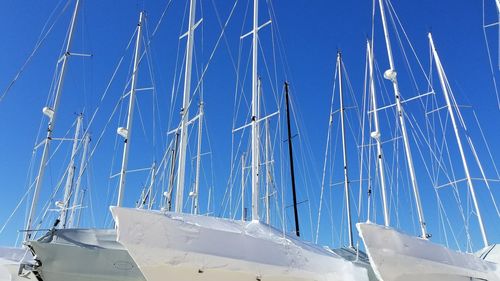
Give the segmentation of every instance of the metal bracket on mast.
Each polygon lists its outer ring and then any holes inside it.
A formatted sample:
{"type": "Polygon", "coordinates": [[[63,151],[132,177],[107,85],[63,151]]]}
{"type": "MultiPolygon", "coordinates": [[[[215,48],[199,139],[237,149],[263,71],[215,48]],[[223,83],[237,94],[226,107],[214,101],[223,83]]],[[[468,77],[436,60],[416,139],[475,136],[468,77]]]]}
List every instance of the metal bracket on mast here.
{"type": "MultiPolygon", "coordinates": [[[[141,172],[145,171],[149,171],[153,168],[150,167],[148,167],[146,168],[129,169],[124,172],[128,174],[130,173],[141,172]]],[[[117,172],[119,173],[116,173],[110,176],[109,179],[112,179],[116,177],[121,175],[121,172],[117,172]]]]}
{"type": "Polygon", "coordinates": [[[496,26],[500,24],[500,22],[495,22],[490,24],[484,25],[484,28],[487,28],[496,26]]]}
{"type": "MultiPolygon", "coordinates": [[[[187,122],[186,125],[188,126],[190,125],[196,121],[200,118],[200,114],[197,114],[197,115],[187,122]]],[[[175,128],[167,132],[167,135],[171,135],[171,134],[179,132],[180,128],[181,127],[176,127],[178,128],[175,128]]]]}
{"type": "Polygon", "coordinates": [[[61,56],[57,62],[57,64],[61,63],[64,59],[70,56],[88,57],[92,57],[92,55],[91,54],[77,53],[67,52],[65,53],[61,56]]]}
{"type": "MultiPolygon", "coordinates": [[[[272,23],[272,20],[269,20],[269,21],[263,24],[257,28],[257,31],[261,31],[259,30],[261,29],[272,23]]],[[[254,30],[251,31],[241,36],[240,35],[240,39],[243,39],[248,36],[253,34],[254,32],[254,30]]]]}
{"type": "MultiPolygon", "coordinates": [[[[203,19],[202,17],[197,23],[196,22],[192,28],[193,31],[196,30],[197,27],[202,23],[203,19]]],[[[181,39],[185,37],[189,34],[189,31],[186,31],[184,34],[179,37],[179,39],[181,39]]]]}
{"type": "MultiPolygon", "coordinates": [[[[403,104],[417,99],[436,93],[433,91],[429,91],[429,92],[415,96],[405,100],[401,100],[401,104],[403,104]]],[[[379,108],[378,107],[376,111],[380,111],[383,110],[397,106],[397,104],[395,103],[393,104],[387,105],[379,108]]],[[[374,112],[374,110],[371,110],[367,112],[370,114],[374,112]]]]}
{"type": "MultiPolygon", "coordinates": [[[[142,91],[147,91],[156,89],[153,87],[147,87],[145,88],[137,88],[135,89],[135,93],[142,91]]],[[[124,99],[128,96],[130,95],[131,91],[127,91],[122,97],[122,99],[124,99]]]]}
{"type": "MultiPolygon", "coordinates": [[[[74,139],[64,138],[52,138],[51,136],[50,140],[53,141],[74,141],[74,139]]],[[[38,144],[34,146],[33,150],[35,150],[39,148],[41,146],[45,144],[46,139],[45,139],[39,143],[38,144]]],[[[77,140],[81,141],[82,139],[80,138],[77,140]]]]}
{"type": "Polygon", "coordinates": [[[234,133],[252,125],[252,122],[254,121],[257,123],[259,123],[268,119],[280,113],[281,112],[277,111],[275,112],[270,114],[257,120],[253,120],[252,121],[251,123],[248,123],[244,125],[232,130],[233,134],[234,133]]]}

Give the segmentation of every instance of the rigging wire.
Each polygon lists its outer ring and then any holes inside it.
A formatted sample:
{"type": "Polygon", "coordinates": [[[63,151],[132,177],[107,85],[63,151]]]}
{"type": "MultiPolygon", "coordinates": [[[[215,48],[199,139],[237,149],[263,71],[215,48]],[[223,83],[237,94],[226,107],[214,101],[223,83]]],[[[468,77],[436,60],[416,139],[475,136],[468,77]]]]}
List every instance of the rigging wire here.
{"type": "Polygon", "coordinates": [[[17,72],[14,77],[8,85],[4,90],[0,96],[0,103],[10,91],[14,85],[25,71],[27,67],[31,62],[33,58],[45,41],[60,18],[68,8],[71,1],[66,1],[66,5],[62,8],[60,13],[56,17],[53,22],[45,32],[45,30],[54,14],[63,1],[64,0],[60,0],[54,9],[49,16],[42,29],[39,37],[33,49],[25,61],[17,72]]]}
{"type": "MultiPolygon", "coordinates": [[[[486,25],[485,4],[485,0],[483,0],[482,3],[482,12],[483,30],[483,34],[485,42],[488,60],[491,77],[493,83],[494,89],[496,96],[497,105],[499,110],[500,110],[500,96],[498,88],[497,81],[494,68],[493,66],[492,57],[491,53],[490,46],[487,34],[486,29],[488,26],[486,25]]],[[[500,66],[500,37],[499,39],[499,68],[500,66]]],[[[497,25],[499,25],[500,23],[498,20],[496,24],[497,25]]],[[[500,16],[499,19],[500,21],[500,16]]]]}

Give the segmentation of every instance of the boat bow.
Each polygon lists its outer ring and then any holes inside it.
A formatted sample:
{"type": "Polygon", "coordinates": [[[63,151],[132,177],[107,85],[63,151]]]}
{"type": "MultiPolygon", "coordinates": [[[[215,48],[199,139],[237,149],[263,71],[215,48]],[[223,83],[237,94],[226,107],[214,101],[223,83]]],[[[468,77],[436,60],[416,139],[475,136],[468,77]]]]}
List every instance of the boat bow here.
{"type": "Polygon", "coordinates": [[[281,232],[265,224],[258,222],[244,222],[205,216],[174,213],[165,213],[147,210],[112,207],[111,210],[117,226],[117,240],[124,245],[148,281],[157,281],[171,278],[177,280],[322,280],[328,281],[339,280],[368,280],[367,269],[344,259],[332,252],[285,235],[281,232]]]}
{"type": "Polygon", "coordinates": [[[422,280],[433,281],[446,281],[477,280],[500,281],[500,267],[495,263],[480,258],[472,254],[456,252],[441,245],[435,244],[428,240],[401,233],[391,228],[369,223],[358,223],[357,226],[359,233],[362,238],[373,269],[380,280],[389,281],[418,281],[422,280]]]}

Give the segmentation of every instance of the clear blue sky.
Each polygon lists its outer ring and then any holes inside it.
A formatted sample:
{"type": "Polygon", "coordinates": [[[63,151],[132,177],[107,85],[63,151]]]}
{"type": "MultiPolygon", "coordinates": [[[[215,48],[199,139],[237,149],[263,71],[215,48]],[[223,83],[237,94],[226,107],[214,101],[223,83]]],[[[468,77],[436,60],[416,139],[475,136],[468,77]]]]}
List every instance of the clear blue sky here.
{"type": "MultiPolygon", "coordinates": [[[[315,230],[318,195],[325,145],[336,52],[341,48],[355,95],[360,99],[363,89],[366,38],[371,34],[371,1],[290,1],[274,0],[273,5],[277,17],[274,22],[279,28],[289,69],[286,76],[281,69],[283,62],[278,59],[277,78],[280,82],[286,79],[291,83],[295,108],[299,111],[301,140],[307,135],[311,152],[299,166],[308,167],[308,173],[299,167],[299,182],[308,182],[299,193],[299,199],[311,201],[312,223],[305,203],[301,206],[301,218],[306,239],[311,240],[311,224],[315,230]]],[[[495,157],[499,156],[500,127],[497,120],[500,116],[490,75],[482,26],[482,1],[392,1],[426,70],[429,66],[427,32],[432,31],[459,105],[473,105],[495,157]]],[[[139,11],[143,9],[148,12],[148,27],[150,34],[168,1],[106,1],[84,0],[72,50],[78,53],[92,53],[92,58],[71,57],[55,135],[62,136],[71,127],[75,114],[84,111],[87,117],[94,111],[120,57],[125,54],[123,66],[113,84],[91,131],[96,140],[126,83],[132,52],[124,50],[137,23],[139,11]]],[[[18,81],[0,104],[0,223],[4,223],[26,190],[27,173],[34,143],[53,76],[54,67],[59,55],[69,20],[71,7],[57,21],[52,31],[18,81]]],[[[206,122],[210,139],[214,178],[207,172],[207,184],[215,186],[215,206],[217,214],[227,185],[231,158],[231,134],[236,77],[228,50],[237,58],[240,36],[250,29],[250,16],[244,17],[249,1],[240,0],[228,30],[216,53],[205,78],[204,86],[206,122]]],[[[134,133],[137,138],[131,153],[130,169],[150,167],[153,156],[160,159],[166,137],[158,128],[166,132],[168,116],[178,118],[179,98],[173,112],[169,112],[173,75],[180,70],[175,68],[181,30],[185,30],[185,1],[173,1],[151,46],[152,65],[158,97],[159,113],[154,148],[151,133],[151,95],[142,92],[139,99],[146,135],[142,131],[137,112],[134,133]]],[[[33,48],[42,28],[57,2],[4,0],[1,4],[0,15],[4,23],[0,45],[0,89],[4,90],[33,48]]],[[[108,180],[109,175],[118,172],[121,145],[115,153],[115,131],[117,126],[125,126],[114,117],[92,162],[91,186],[96,225],[101,227],[110,220],[106,204],[113,204],[116,180],[108,180]]],[[[200,1],[197,18],[204,16],[202,27],[197,31],[196,48],[198,69],[206,62],[220,32],[212,1],[200,1]]],[[[439,222],[434,193],[426,180],[422,180],[421,187],[429,228],[439,242],[444,240],[439,234],[439,222]]],[[[41,202],[45,202],[66,164],[70,146],[65,144],[47,171],[41,202]]],[[[480,186],[486,225],[491,241],[499,241],[498,220],[484,187],[480,186]]],[[[0,245],[11,245],[15,242],[17,230],[23,227],[26,206],[24,202],[0,238],[0,245]]],[[[125,205],[133,206],[145,181],[145,174],[129,176],[125,205]]],[[[376,55],[381,69],[388,68],[378,14],[376,24],[376,55]]],[[[234,1],[214,1],[221,19],[225,21],[234,1]]],[[[498,59],[498,35],[493,28],[488,34],[494,62],[498,59]]],[[[406,98],[416,95],[408,79],[401,78],[401,93],[406,98]]],[[[393,45],[400,77],[407,74],[395,39],[393,45]]],[[[336,246],[346,241],[333,241],[328,233],[330,226],[324,226],[320,242],[336,246]]],[[[148,66],[143,62],[139,87],[150,87],[148,66]]],[[[268,55],[273,50],[268,31],[262,30],[262,45],[268,55]]],[[[493,1],[487,1],[488,21],[493,23],[495,14],[493,1]]],[[[243,41],[242,65],[247,62],[250,40],[243,41]]],[[[474,249],[480,248],[476,223],[472,221],[474,249]]],[[[269,18],[265,1],[261,1],[261,23],[269,18]]],[[[488,157],[478,134],[473,136],[478,142],[480,156],[488,157]]],[[[401,228],[411,233],[416,233],[413,225],[402,222],[401,228]]],[[[458,234],[463,237],[459,219],[453,217],[458,234]]],[[[259,71],[265,81],[267,72],[262,61],[259,71]]],[[[417,172],[426,177],[425,170],[417,162],[417,172]]],[[[498,184],[492,184],[494,195],[499,199],[498,184]]],[[[495,177],[491,167],[487,167],[488,176],[495,177]]],[[[336,222],[338,230],[342,216],[336,215],[336,222]]],[[[243,124],[244,117],[239,116],[236,126],[243,124]]],[[[84,225],[93,225],[89,218],[84,218],[84,225]]],[[[247,74],[246,97],[250,93],[247,74]]],[[[326,210],[321,221],[328,221],[326,210]]],[[[338,214],[342,206],[333,206],[338,214]]],[[[47,124],[43,118],[42,133],[47,124]]],[[[445,191],[443,197],[453,196],[445,191]]],[[[184,41],[180,41],[182,54],[184,41]]],[[[207,208],[204,199],[202,209],[207,208]]],[[[292,201],[287,197],[287,206],[292,201]]]]}

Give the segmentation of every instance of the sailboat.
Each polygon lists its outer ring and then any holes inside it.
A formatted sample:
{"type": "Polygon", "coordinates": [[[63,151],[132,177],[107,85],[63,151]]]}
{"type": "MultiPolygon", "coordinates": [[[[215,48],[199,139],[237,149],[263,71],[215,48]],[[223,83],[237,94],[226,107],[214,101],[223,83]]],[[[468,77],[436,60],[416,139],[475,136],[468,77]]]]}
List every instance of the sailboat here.
{"type": "Polygon", "coordinates": [[[389,227],[375,225],[370,223],[358,224],[358,228],[377,276],[383,280],[420,280],[424,278],[428,280],[500,280],[500,261],[496,244],[489,245],[483,223],[475,192],[457,125],[454,109],[456,105],[452,104],[452,100],[448,91],[449,85],[445,75],[444,70],[434,44],[432,36],[429,32],[429,39],[437,70],[456,138],[468,184],[478,219],[483,240],[485,247],[476,254],[458,252],[441,245],[434,243],[427,239],[415,237],[402,233],[389,227]]]}
{"type": "MultiPolygon", "coordinates": [[[[259,122],[266,119],[259,116],[259,80],[257,71],[258,57],[258,31],[267,24],[259,25],[258,19],[259,1],[253,0],[253,30],[246,35],[252,35],[252,91],[251,114],[251,157],[252,204],[250,221],[221,218],[182,213],[182,184],[183,166],[181,160],[185,152],[182,145],[183,127],[181,126],[179,169],[176,203],[176,212],[166,212],[118,207],[110,207],[117,227],[117,239],[128,251],[148,281],[158,281],[167,278],[178,280],[334,280],[369,280],[366,268],[343,258],[338,254],[326,248],[304,242],[292,236],[286,234],[260,221],[259,212],[259,122]]],[[[189,24],[187,33],[186,72],[185,79],[190,77],[190,64],[192,57],[192,45],[194,40],[196,0],[190,0],[189,24]]],[[[184,104],[189,105],[189,81],[184,80],[184,104]]]]}
{"type": "MultiPolygon", "coordinates": [[[[389,61],[390,69],[384,73],[384,77],[392,82],[396,99],[396,103],[404,144],[405,152],[415,198],[420,226],[421,236],[417,237],[405,234],[391,227],[387,215],[387,204],[383,201],[385,225],[381,226],[370,222],[357,224],[358,231],[363,241],[372,266],[378,278],[385,281],[412,280],[500,280],[500,266],[498,256],[498,247],[489,244],[471,177],[455,115],[459,110],[448,90],[450,88],[430,32],[428,37],[444,97],[459,151],[468,187],[479,223],[484,248],[476,254],[458,252],[430,241],[430,236],[427,231],[419,196],[406,130],[404,116],[401,105],[400,96],[385,17],[383,0],[379,0],[379,4],[384,30],[389,61]]],[[[368,51],[370,59],[370,76],[373,81],[373,51],[368,43],[368,51]]],[[[377,112],[376,102],[372,102],[375,107],[372,112],[377,112]]],[[[384,190],[385,186],[382,187],[383,198],[385,202],[384,190]]],[[[381,132],[377,131],[377,135],[381,132]]]]}
{"type": "MultiPolygon", "coordinates": [[[[28,247],[22,248],[0,248],[0,280],[4,281],[11,280],[33,280],[39,277],[34,269],[41,263],[36,258],[28,247]]],[[[75,164],[75,158],[79,141],[80,130],[83,122],[83,115],[79,114],[75,122],[75,134],[73,140],[73,146],[67,172],[67,178],[64,195],[64,201],[56,201],[56,206],[60,206],[60,215],[63,220],[63,226],[67,223],[71,226],[74,222],[78,223],[80,215],[77,214],[80,204],[83,200],[83,196],[79,197],[75,196],[73,206],[69,206],[70,187],[74,179],[76,167],[75,164]],[[67,211],[71,211],[69,215],[67,211]]],[[[79,171],[78,177],[74,191],[76,195],[80,194],[81,178],[84,170],[82,165],[79,171]]],[[[82,163],[84,163],[90,138],[88,133],[83,137],[84,147],[82,157],[82,163]]]]}
{"type": "MultiPolygon", "coordinates": [[[[70,27],[70,32],[69,39],[66,46],[66,52],[60,60],[61,68],[57,85],[54,102],[52,106],[43,108],[43,114],[50,118],[47,130],[47,135],[43,143],[43,152],[38,174],[35,181],[35,189],[33,198],[26,225],[25,240],[29,239],[33,233],[32,229],[34,225],[35,212],[42,183],[44,172],[49,156],[49,147],[52,139],[52,135],[55,125],[56,114],[59,103],[66,68],[67,60],[70,54],[69,49],[71,45],[71,35],[73,31],[76,17],[79,5],[79,1],[77,0],[70,27]]],[[[35,255],[27,248],[0,248],[0,280],[4,281],[11,280],[35,280],[39,276],[35,273],[30,271],[40,263],[35,259],[35,255]]],[[[76,134],[78,134],[81,119],[77,118],[77,125],[76,134]]],[[[71,158],[74,162],[75,146],[74,144],[71,158]]],[[[69,208],[65,208],[63,212],[66,213],[69,208]]],[[[73,166],[72,162],[69,166],[73,166]]]]}
{"type": "MultiPolygon", "coordinates": [[[[68,204],[71,191],[66,191],[64,200],[61,205],[63,212],[50,231],[34,241],[30,229],[37,204],[33,203],[28,222],[25,246],[29,248],[34,258],[34,264],[28,263],[22,263],[19,273],[32,271],[38,280],[117,280],[145,280],[132,259],[123,246],[116,241],[116,229],[85,229],[73,228],[74,217],[72,212],[69,218],[70,223],[66,225],[68,204]],[[63,225],[60,229],[59,224],[63,225]]],[[[117,132],[125,137],[123,160],[120,180],[119,203],[123,200],[123,192],[125,180],[125,173],[129,147],[131,130],[133,108],[136,89],[138,64],[139,64],[141,29],[145,14],[141,13],[137,31],[137,36],[135,50],[134,67],[129,98],[129,110],[126,128],[119,128],[117,132]]],[[[66,51],[62,59],[61,72],[59,78],[56,99],[52,108],[44,109],[50,118],[48,134],[45,143],[44,153],[35,191],[34,201],[35,203],[39,193],[46,160],[46,154],[51,138],[55,116],[60,96],[71,45],[75,23],[77,18],[80,2],[76,0],[69,30],[66,51]]],[[[88,146],[88,137],[86,143],[88,146]]]]}
{"type": "MultiPolygon", "coordinates": [[[[325,196],[325,186],[330,186],[334,183],[325,184],[325,180],[327,173],[328,159],[332,160],[333,155],[329,155],[330,151],[330,147],[334,147],[336,145],[331,143],[331,137],[334,121],[334,115],[337,111],[339,115],[339,124],[341,137],[341,141],[340,145],[342,150],[342,174],[343,176],[341,184],[343,185],[344,199],[343,197],[346,222],[347,244],[340,248],[332,250],[347,258],[367,268],[371,275],[372,272],[367,255],[359,249],[354,240],[352,216],[351,211],[351,186],[350,167],[348,164],[348,142],[346,136],[346,110],[347,108],[344,95],[344,75],[345,69],[341,51],[338,50],[335,71],[335,81],[334,92],[332,93],[329,118],[329,128],[327,134],[327,141],[324,160],[323,173],[321,183],[320,204],[318,212],[318,221],[320,221],[323,207],[323,199],[325,196]],[[337,95],[336,91],[338,91],[338,109],[335,111],[334,104],[337,95]],[[338,84],[338,90],[335,90],[338,84]]],[[[318,241],[320,230],[320,224],[319,222],[316,231],[316,241],[318,241]]],[[[332,205],[337,204],[329,203],[332,205]]]]}

